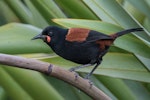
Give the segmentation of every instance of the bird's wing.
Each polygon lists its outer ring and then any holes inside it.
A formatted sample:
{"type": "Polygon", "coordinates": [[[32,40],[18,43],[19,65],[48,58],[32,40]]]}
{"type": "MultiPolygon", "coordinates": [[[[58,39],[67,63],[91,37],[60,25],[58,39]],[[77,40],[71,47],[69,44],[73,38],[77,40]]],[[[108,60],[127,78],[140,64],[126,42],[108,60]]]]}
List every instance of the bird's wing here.
{"type": "Polygon", "coordinates": [[[90,43],[88,42],[94,42],[102,40],[114,40],[112,39],[114,38],[109,35],[104,34],[96,31],[91,30],[89,33],[89,37],[88,35],[86,42],[90,43]]]}
{"type": "Polygon", "coordinates": [[[67,35],[66,36],[66,40],[72,42],[82,42],[86,40],[89,34],[90,30],[89,29],[77,28],[70,28],[68,31],[67,35]]]}

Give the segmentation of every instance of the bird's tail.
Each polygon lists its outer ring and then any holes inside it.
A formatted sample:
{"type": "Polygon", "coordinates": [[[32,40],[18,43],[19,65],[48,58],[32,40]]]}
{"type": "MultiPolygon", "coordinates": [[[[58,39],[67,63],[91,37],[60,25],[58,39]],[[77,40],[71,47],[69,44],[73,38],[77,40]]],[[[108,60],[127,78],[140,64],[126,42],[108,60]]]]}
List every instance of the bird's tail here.
{"type": "Polygon", "coordinates": [[[131,28],[133,29],[129,29],[118,32],[114,34],[112,36],[114,35],[115,37],[116,38],[121,36],[125,34],[127,34],[133,32],[143,31],[143,28],[131,28]]]}

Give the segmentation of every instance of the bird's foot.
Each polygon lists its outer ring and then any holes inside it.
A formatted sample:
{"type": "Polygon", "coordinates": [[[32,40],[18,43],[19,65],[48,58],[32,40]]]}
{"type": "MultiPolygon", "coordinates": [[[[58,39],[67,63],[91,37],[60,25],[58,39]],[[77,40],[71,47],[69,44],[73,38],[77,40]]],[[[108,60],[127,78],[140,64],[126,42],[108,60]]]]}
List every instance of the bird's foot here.
{"type": "Polygon", "coordinates": [[[90,80],[88,74],[84,79],[88,80],[89,85],[90,83],[90,88],[92,88],[93,84],[94,83],[90,80]]]}
{"type": "Polygon", "coordinates": [[[70,68],[69,70],[70,72],[74,72],[75,79],[76,81],[79,75],[76,71],[75,73],[75,68],[70,68]]]}
{"type": "Polygon", "coordinates": [[[85,79],[89,81],[88,82],[90,86],[89,88],[92,88],[93,84],[93,82],[89,79],[85,79]]]}
{"type": "Polygon", "coordinates": [[[79,75],[79,74],[75,72],[74,74],[75,76],[75,80],[77,80],[79,75]]]}
{"type": "Polygon", "coordinates": [[[70,68],[69,71],[71,72],[75,72],[75,68],[70,68]]]}

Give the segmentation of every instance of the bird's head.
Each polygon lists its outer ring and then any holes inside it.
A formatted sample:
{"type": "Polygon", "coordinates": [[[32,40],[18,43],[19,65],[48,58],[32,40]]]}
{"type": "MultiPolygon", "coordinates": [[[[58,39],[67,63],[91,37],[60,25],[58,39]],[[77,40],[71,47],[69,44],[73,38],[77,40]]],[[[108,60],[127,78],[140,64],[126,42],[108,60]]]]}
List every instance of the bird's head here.
{"type": "Polygon", "coordinates": [[[41,39],[45,42],[49,44],[52,42],[52,43],[58,41],[56,40],[60,40],[58,39],[63,37],[61,36],[62,34],[60,33],[63,33],[64,29],[60,28],[56,26],[49,26],[47,27],[39,34],[32,38],[32,40],[39,39],[41,39]]]}

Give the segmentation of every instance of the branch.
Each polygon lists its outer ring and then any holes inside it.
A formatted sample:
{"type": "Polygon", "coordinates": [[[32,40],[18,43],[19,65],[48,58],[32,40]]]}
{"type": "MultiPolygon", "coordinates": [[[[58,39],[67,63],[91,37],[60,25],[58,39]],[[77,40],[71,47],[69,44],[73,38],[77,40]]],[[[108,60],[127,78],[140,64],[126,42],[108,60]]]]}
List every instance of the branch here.
{"type": "Polygon", "coordinates": [[[79,76],[78,76],[76,80],[74,74],[76,73],[68,71],[60,67],[58,67],[49,63],[40,61],[39,60],[23,58],[23,57],[14,56],[5,54],[0,54],[0,64],[12,66],[21,68],[33,70],[41,72],[59,79],[64,81],[76,87],[80,90],[87,94],[88,95],[95,100],[111,100],[111,98],[109,97],[104,93],[96,87],[93,84],[92,87],[90,85],[88,81],[79,76]]]}

